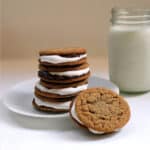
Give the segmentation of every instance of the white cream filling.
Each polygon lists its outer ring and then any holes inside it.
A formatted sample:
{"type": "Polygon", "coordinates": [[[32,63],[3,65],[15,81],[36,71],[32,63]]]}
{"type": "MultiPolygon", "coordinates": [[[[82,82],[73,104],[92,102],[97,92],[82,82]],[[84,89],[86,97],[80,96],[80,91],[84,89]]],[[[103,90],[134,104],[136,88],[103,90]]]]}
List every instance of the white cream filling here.
{"type": "Polygon", "coordinates": [[[73,87],[58,89],[49,89],[43,86],[38,82],[36,84],[36,88],[43,92],[50,93],[52,93],[62,95],[67,95],[76,93],[81,91],[87,89],[88,85],[89,84],[82,85],[77,87],[73,87]]]}
{"type": "Polygon", "coordinates": [[[82,55],[74,57],[70,57],[70,58],[57,55],[44,55],[39,57],[40,61],[42,62],[46,62],[55,64],[60,63],[72,62],[77,61],[83,58],[87,57],[87,54],[82,54],[82,55]]]}
{"type": "Polygon", "coordinates": [[[90,132],[91,132],[95,134],[104,134],[106,132],[99,131],[93,130],[95,129],[88,128],[90,132]]]}
{"type": "Polygon", "coordinates": [[[83,122],[81,122],[77,115],[75,111],[75,101],[74,101],[71,108],[71,113],[72,117],[82,125],[84,125],[83,122]]]}
{"type": "MultiPolygon", "coordinates": [[[[80,120],[77,115],[75,109],[75,103],[74,101],[71,109],[71,113],[72,117],[82,125],[83,125],[85,124],[81,121],[80,120]]],[[[88,128],[89,131],[95,134],[103,134],[106,132],[101,131],[97,131],[91,128],[88,128]]],[[[117,129],[114,131],[118,131],[121,129],[117,129]]]]}
{"type": "Polygon", "coordinates": [[[43,101],[38,98],[35,96],[34,97],[35,101],[37,105],[42,106],[50,107],[58,109],[69,109],[69,108],[71,101],[63,102],[59,102],[57,103],[53,102],[49,102],[43,101]]]}
{"type": "Polygon", "coordinates": [[[89,67],[84,69],[72,71],[58,72],[50,72],[50,74],[54,75],[67,76],[71,77],[74,76],[80,76],[89,72],[90,68],[89,70],[89,67]]]}

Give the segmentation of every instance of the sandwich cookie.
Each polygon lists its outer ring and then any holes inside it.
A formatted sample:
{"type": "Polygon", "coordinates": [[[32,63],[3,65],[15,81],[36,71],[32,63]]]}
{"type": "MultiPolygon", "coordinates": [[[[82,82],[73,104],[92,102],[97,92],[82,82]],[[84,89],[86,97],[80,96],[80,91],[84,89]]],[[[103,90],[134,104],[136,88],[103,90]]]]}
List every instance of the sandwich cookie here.
{"type": "Polygon", "coordinates": [[[90,73],[90,71],[89,64],[86,63],[79,66],[71,67],[63,67],[59,68],[55,67],[47,67],[40,65],[39,67],[40,71],[38,72],[38,76],[43,80],[48,82],[57,83],[71,83],[80,81],[85,80],[89,77],[90,73]]]}
{"type": "Polygon", "coordinates": [[[86,80],[88,79],[90,75],[90,71],[87,73],[80,76],[69,76],[71,77],[67,76],[55,75],[53,75],[50,73],[46,71],[39,71],[38,74],[39,77],[44,81],[52,83],[57,83],[55,84],[59,83],[58,84],[62,83],[62,84],[64,83],[69,84],[67,83],[72,83],[81,81],[86,80]]]}
{"type": "Polygon", "coordinates": [[[34,95],[40,99],[45,102],[62,102],[73,101],[76,96],[69,97],[59,98],[52,98],[39,95],[40,94],[36,91],[35,90],[34,95]]]}
{"type": "Polygon", "coordinates": [[[89,64],[88,63],[84,63],[80,65],[70,66],[65,66],[57,67],[59,66],[55,67],[57,66],[51,66],[51,67],[43,65],[40,64],[39,66],[39,70],[43,71],[54,72],[55,73],[56,72],[57,73],[62,72],[75,71],[80,72],[78,71],[83,72],[85,73],[85,69],[89,68],[89,64]]]}
{"type": "Polygon", "coordinates": [[[71,83],[64,83],[60,84],[62,83],[56,83],[58,84],[54,83],[47,82],[41,79],[40,82],[40,84],[49,89],[59,89],[71,87],[76,87],[80,85],[88,84],[88,80],[87,79],[85,80],[80,81],[71,83]]]}
{"type": "Polygon", "coordinates": [[[39,60],[40,64],[43,64],[49,66],[63,66],[68,65],[66,66],[70,65],[69,66],[82,64],[86,62],[87,55],[86,53],[86,49],[82,48],[61,48],[63,49],[57,48],[59,49],[52,49],[44,50],[40,51],[40,55],[39,60]]]}
{"type": "Polygon", "coordinates": [[[37,82],[35,86],[35,90],[37,94],[38,92],[38,95],[50,98],[62,98],[75,96],[80,92],[86,89],[87,89],[88,84],[78,85],[80,86],[74,87],[70,87],[59,89],[50,89],[45,87],[41,84],[39,83],[41,82],[37,82]]]}
{"type": "Polygon", "coordinates": [[[48,112],[59,113],[63,113],[68,112],[68,108],[69,108],[70,101],[68,102],[60,102],[56,103],[55,101],[55,103],[49,102],[44,102],[39,99],[35,98],[34,98],[32,102],[33,106],[38,110],[48,112]]]}
{"type": "Polygon", "coordinates": [[[43,111],[55,113],[64,113],[69,111],[69,107],[71,103],[75,97],[63,98],[59,99],[55,98],[47,98],[43,96],[37,95],[39,94],[35,92],[35,93],[32,103],[34,107],[38,110],[43,111]]]}
{"type": "Polygon", "coordinates": [[[124,100],[125,99],[112,91],[104,88],[92,88],[84,91],[79,94],[72,103],[70,107],[70,114],[72,119],[80,125],[86,128],[91,132],[94,134],[100,134],[109,133],[117,131],[127,124],[126,123],[129,121],[130,115],[130,109],[128,103],[124,100]]]}

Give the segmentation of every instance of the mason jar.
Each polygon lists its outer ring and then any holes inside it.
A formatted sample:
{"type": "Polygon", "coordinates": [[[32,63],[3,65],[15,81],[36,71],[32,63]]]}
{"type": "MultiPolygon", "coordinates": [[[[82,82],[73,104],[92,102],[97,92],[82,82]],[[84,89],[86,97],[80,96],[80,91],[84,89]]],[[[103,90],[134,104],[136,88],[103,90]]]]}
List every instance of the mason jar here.
{"type": "Polygon", "coordinates": [[[117,8],[113,8],[112,10],[112,14],[110,30],[109,35],[109,52],[108,50],[109,58],[109,72],[110,80],[117,84],[119,87],[121,91],[128,92],[142,92],[150,90],[150,9],[133,9],[129,8],[123,9],[117,8]]]}

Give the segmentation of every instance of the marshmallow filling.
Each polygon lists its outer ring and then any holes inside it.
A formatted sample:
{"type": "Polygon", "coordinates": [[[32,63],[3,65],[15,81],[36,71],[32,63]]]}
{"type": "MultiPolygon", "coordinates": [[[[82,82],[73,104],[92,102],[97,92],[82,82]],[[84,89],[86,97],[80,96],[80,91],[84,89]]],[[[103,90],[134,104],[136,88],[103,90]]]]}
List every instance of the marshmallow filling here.
{"type": "Polygon", "coordinates": [[[69,109],[69,108],[71,101],[63,102],[49,102],[43,101],[37,97],[35,96],[34,95],[35,102],[37,105],[42,106],[49,107],[57,109],[69,109]]]}
{"type": "Polygon", "coordinates": [[[81,85],[76,87],[71,87],[59,89],[49,89],[45,87],[38,82],[37,82],[35,87],[42,92],[51,93],[61,95],[65,95],[74,94],[86,89],[87,89],[88,85],[88,84],[81,85]]]}
{"type": "Polygon", "coordinates": [[[43,62],[54,63],[52,64],[64,63],[77,61],[87,57],[87,54],[81,54],[81,55],[69,58],[70,57],[59,56],[61,55],[43,55],[39,57],[40,61],[43,62]]]}

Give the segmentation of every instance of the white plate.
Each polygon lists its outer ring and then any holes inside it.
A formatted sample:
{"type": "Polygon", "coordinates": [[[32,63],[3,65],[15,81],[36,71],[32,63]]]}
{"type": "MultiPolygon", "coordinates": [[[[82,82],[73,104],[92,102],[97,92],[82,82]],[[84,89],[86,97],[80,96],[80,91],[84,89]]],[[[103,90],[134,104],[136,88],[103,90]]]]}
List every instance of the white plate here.
{"type": "MultiPolygon", "coordinates": [[[[17,113],[21,115],[33,117],[43,118],[47,118],[62,117],[68,116],[68,113],[60,114],[54,114],[46,113],[35,110],[32,106],[32,102],[34,90],[34,86],[37,79],[33,79],[33,80],[24,81],[24,82],[18,84],[10,89],[3,97],[3,102],[6,107],[11,111],[17,113]]],[[[105,87],[110,89],[118,93],[119,93],[119,88],[113,83],[107,80],[99,78],[100,77],[91,77],[89,80],[89,87],[105,87]]]]}

